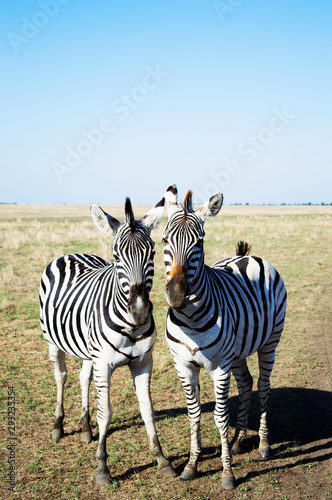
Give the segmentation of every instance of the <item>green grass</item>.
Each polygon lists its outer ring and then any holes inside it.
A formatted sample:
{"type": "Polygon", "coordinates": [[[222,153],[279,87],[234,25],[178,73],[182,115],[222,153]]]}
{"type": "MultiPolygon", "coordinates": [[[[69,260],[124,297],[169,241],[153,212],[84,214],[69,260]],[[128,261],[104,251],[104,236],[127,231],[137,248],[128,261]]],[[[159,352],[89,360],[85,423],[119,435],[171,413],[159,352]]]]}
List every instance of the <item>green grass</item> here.
{"type": "MultiPolygon", "coordinates": [[[[164,499],[235,498],[302,498],[306,496],[327,498],[331,490],[327,456],[332,450],[326,443],[331,436],[321,416],[320,398],[326,398],[330,391],[328,353],[324,337],[331,310],[327,298],[331,295],[332,213],[331,207],[294,207],[255,208],[251,207],[224,207],[216,219],[206,224],[205,251],[207,264],[233,254],[237,240],[248,240],[253,247],[252,254],[264,257],[276,267],[283,277],[288,290],[288,307],[285,331],[277,351],[276,361],[271,381],[270,431],[274,454],[268,462],[258,462],[250,451],[254,447],[258,424],[258,400],[254,394],[248,434],[248,453],[234,458],[234,468],[237,484],[236,492],[221,492],[220,436],[214,424],[213,411],[214,392],[211,378],[205,373],[201,373],[202,429],[203,454],[199,466],[199,477],[189,485],[160,475],[148,450],[146,434],[129,371],[126,367],[116,370],[112,378],[111,394],[113,417],[107,442],[112,481],[106,489],[98,488],[95,478],[97,468],[95,456],[97,446],[96,393],[93,383],[91,389],[91,422],[95,440],[88,446],[80,442],[80,392],[79,379],[80,361],[67,356],[68,377],[65,396],[65,438],[55,444],[50,438],[54,417],[56,388],[47,345],[42,336],[39,325],[38,289],[42,271],[51,260],[65,253],[93,253],[111,261],[111,241],[97,231],[84,207],[12,207],[0,207],[1,254],[0,271],[0,347],[1,447],[0,476],[5,482],[8,439],[6,424],[8,387],[14,384],[16,393],[16,435],[19,440],[16,471],[18,498],[69,498],[164,499]],[[320,450],[318,457],[311,455],[311,448],[320,450]]],[[[151,295],[158,335],[154,353],[154,365],[151,389],[159,437],[165,454],[170,457],[175,468],[181,472],[187,460],[190,446],[190,432],[184,394],[165,341],[164,331],[167,308],[164,297],[165,273],[162,255],[162,224],[153,234],[156,245],[154,288],[151,295]]],[[[234,431],[236,385],[232,378],[230,390],[231,436],[234,431]]],[[[253,355],[248,364],[256,384],[258,375],[257,357],[253,355]]],[[[121,218],[122,207],[111,214],[121,218]]],[[[138,207],[136,211],[143,215],[146,207],[138,207]]]]}

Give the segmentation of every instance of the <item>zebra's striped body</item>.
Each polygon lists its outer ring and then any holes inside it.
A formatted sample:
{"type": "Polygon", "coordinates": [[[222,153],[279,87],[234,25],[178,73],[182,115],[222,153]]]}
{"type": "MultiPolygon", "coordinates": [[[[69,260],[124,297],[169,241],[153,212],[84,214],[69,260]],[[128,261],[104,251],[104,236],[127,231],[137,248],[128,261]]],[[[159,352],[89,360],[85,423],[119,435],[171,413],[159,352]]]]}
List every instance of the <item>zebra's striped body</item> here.
{"type": "Polygon", "coordinates": [[[239,391],[239,412],[236,437],[232,450],[233,454],[239,452],[241,443],[246,434],[252,381],[245,358],[258,351],[260,373],[258,387],[261,405],[260,440],[260,452],[264,459],[270,454],[267,436],[266,411],[270,387],[269,380],[274,360],[276,347],[279,341],[284,324],[286,301],[286,290],[280,275],[269,263],[260,258],[242,255],[220,261],[210,267],[204,264],[203,239],[204,235],[203,224],[205,219],[213,217],[219,212],[222,204],[222,196],[218,194],[194,213],[191,204],[191,191],[187,196],[183,207],[177,206],[175,185],[167,190],[169,221],[164,231],[165,247],[164,255],[168,279],[165,292],[170,307],[167,318],[166,337],[177,371],[186,393],[191,430],[191,450],[190,459],[182,475],[182,480],[190,480],[195,476],[201,447],[200,436],[200,415],[199,370],[204,367],[211,375],[214,382],[216,398],[215,421],[221,435],[223,470],[223,488],[234,488],[234,479],[231,468],[231,459],[228,447],[228,427],[229,419],[227,401],[231,370],[235,376],[239,391]]]}
{"type": "Polygon", "coordinates": [[[121,224],[96,206],[92,206],[92,216],[97,227],[104,232],[113,232],[114,240],[113,251],[114,263],[110,264],[98,257],[90,255],[66,255],[52,262],[43,273],[40,289],[40,312],[42,329],[49,346],[50,357],[53,362],[58,389],[56,421],[52,436],[56,441],[63,436],[63,389],[66,378],[65,353],[83,359],[80,379],[82,388],[82,441],[91,442],[88,393],[93,371],[98,398],[99,445],[97,452],[98,467],[97,482],[103,485],[109,478],[109,471],[106,464],[106,436],[112,413],[110,401],[110,381],[113,370],[122,365],[128,365],[132,375],[140,405],[142,417],[146,425],[151,453],[155,456],[162,471],[169,476],[175,474],[169,463],[162,454],[155,427],[150,391],[150,382],[152,366],[152,352],[156,336],[149,293],[152,286],[154,245],[150,237],[150,231],[162,215],[164,202],[158,204],[140,221],[134,221],[130,200],[126,201],[126,222],[121,224]]]}

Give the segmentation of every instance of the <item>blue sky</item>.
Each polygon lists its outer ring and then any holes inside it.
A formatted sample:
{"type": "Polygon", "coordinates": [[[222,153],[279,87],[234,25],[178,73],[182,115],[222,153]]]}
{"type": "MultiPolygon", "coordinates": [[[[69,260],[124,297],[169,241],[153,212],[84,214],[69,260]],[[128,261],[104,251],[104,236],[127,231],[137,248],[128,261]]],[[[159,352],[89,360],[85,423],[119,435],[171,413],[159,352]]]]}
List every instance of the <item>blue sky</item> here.
{"type": "Polygon", "coordinates": [[[194,190],[194,201],[203,202],[215,192],[223,191],[226,203],[332,203],[331,134],[332,90],[332,3],[324,1],[200,0],[159,2],[60,0],[49,0],[13,2],[6,0],[2,2],[0,47],[3,67],[0,85],[2,139],[0,201],[24,203],[88,203],[121,204],[128,195],[134,203],[156,204],[169,184],[176,182],[182,198],[189,187],[194,190]]]}

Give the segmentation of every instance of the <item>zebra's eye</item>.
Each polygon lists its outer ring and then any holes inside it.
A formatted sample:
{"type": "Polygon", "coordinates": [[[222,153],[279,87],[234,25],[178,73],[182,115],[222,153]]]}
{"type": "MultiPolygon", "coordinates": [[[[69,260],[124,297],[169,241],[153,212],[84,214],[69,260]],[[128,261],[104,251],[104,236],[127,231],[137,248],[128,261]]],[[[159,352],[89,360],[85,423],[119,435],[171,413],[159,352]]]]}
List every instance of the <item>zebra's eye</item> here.
{"type": "Polygon", "coordinates": [[[120,258],[116,255],[112,256],[114,257],[114,261],[117,263],[121,262],[120,261],[120,258]]]}
{"type": "Polygon", "coordinates": [[[196,245],[197,246],[199,247],[202,246],[203,242],[203,238],[199,238],[201,237],[197,238],[196,245]]]}
{"type": "Polygon", "coordinates": [[[165,245],[168,244],[168,240],[164,237],[163,236],[162,241],[165,245]]]}

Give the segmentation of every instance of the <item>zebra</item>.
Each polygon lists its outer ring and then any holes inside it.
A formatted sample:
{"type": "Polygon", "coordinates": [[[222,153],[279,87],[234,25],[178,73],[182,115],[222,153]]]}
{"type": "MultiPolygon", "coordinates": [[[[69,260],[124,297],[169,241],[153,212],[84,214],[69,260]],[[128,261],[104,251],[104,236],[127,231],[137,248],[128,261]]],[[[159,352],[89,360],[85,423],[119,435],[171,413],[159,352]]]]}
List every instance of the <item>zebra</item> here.
{"type": "Polygon", "coordinates": [[[152,367],[152,352],[156,337],[156,332],[149,295],[153,283],[155,246],[150,236],[151,230],[159,221],[163,213],[165,202],[164,198],[140,220],[135,220],[130,199],[126,198],[125,207],[125,222],[120,222],[94,203],[91,207],[92,218],[98,230],[114,236],[113,253],[114,263],[109,264],[103,259],[94,255],[80,254],[65,255],[51,262],[46,268],[42,276],[40,288],[40,320],[43,333],[49,344],[49,356],[54,365],[54,373],[57,386],[57,402],[52,439],[56,441],[63,437],[63,393],[67,375],[65,360],[66,353],[82,359],[80,378],[82,394],[82,442],[89,443],[92,439],[89,410],[89,388],[93,373],[98,399],[97,417],[99,429],[99,442],[96,455],[98,466],[96,479],[99,485],[104,485],[111,479],[107,464],[106,437],[112,414],[110,399],[110,382],[113,371],[119,366],[128,365],[133,379],[142,417],[146,427],[150,451],[157,461],[160,470],[167,476],[172,477],[176,475],[170,463],[163,455],[156,430],[150,391],[150,383],[152,367]]]}
{"type": "Polygon", "coordinates": [[[270,386],[269,380],[275,357],[275,351],[284,326],[286,303],[286,288],[278,272],[266,260],[248,255],[250,249],[246,241],[239,244],[236,256],[218,261],[210,267],[204,264],[204,221],[214,217],[220,212],[224,196],[220,193],[213,196],[195,211],[192,206],[192,190],[188,191],[182,206],[177,204],[177,188],[172,184],[165,193],[168,215],[168,221],[163,233],[164,255],[167,277],[165,295],[169,306],[166,323],[166,338],[179,377],[185,392],[191,432],[191,447],[189,460],[181,476],[181,480],[190,481],[196,476],[198,459],[201,451],[200,420],[201,413],[199,377],[200,369],[204,367],[213,379],[216,399],[214,418],[221,437],[222,483],[224,489],[235,489],[235,481],[231,466],[231,454],[239,453],[243,441],[246,436],[250,399],[253,381],[245,359],[256,351],[258,353],[259,369],[258,391],[260,400],[259,453],[264,460],[270,456],[266,415],[270,386]],[[239,393],[239,411],[233,447],[231,453],[228,444],[228,434],[229,416],[227,403],[231,371],[235,377],[239,393]]]}

